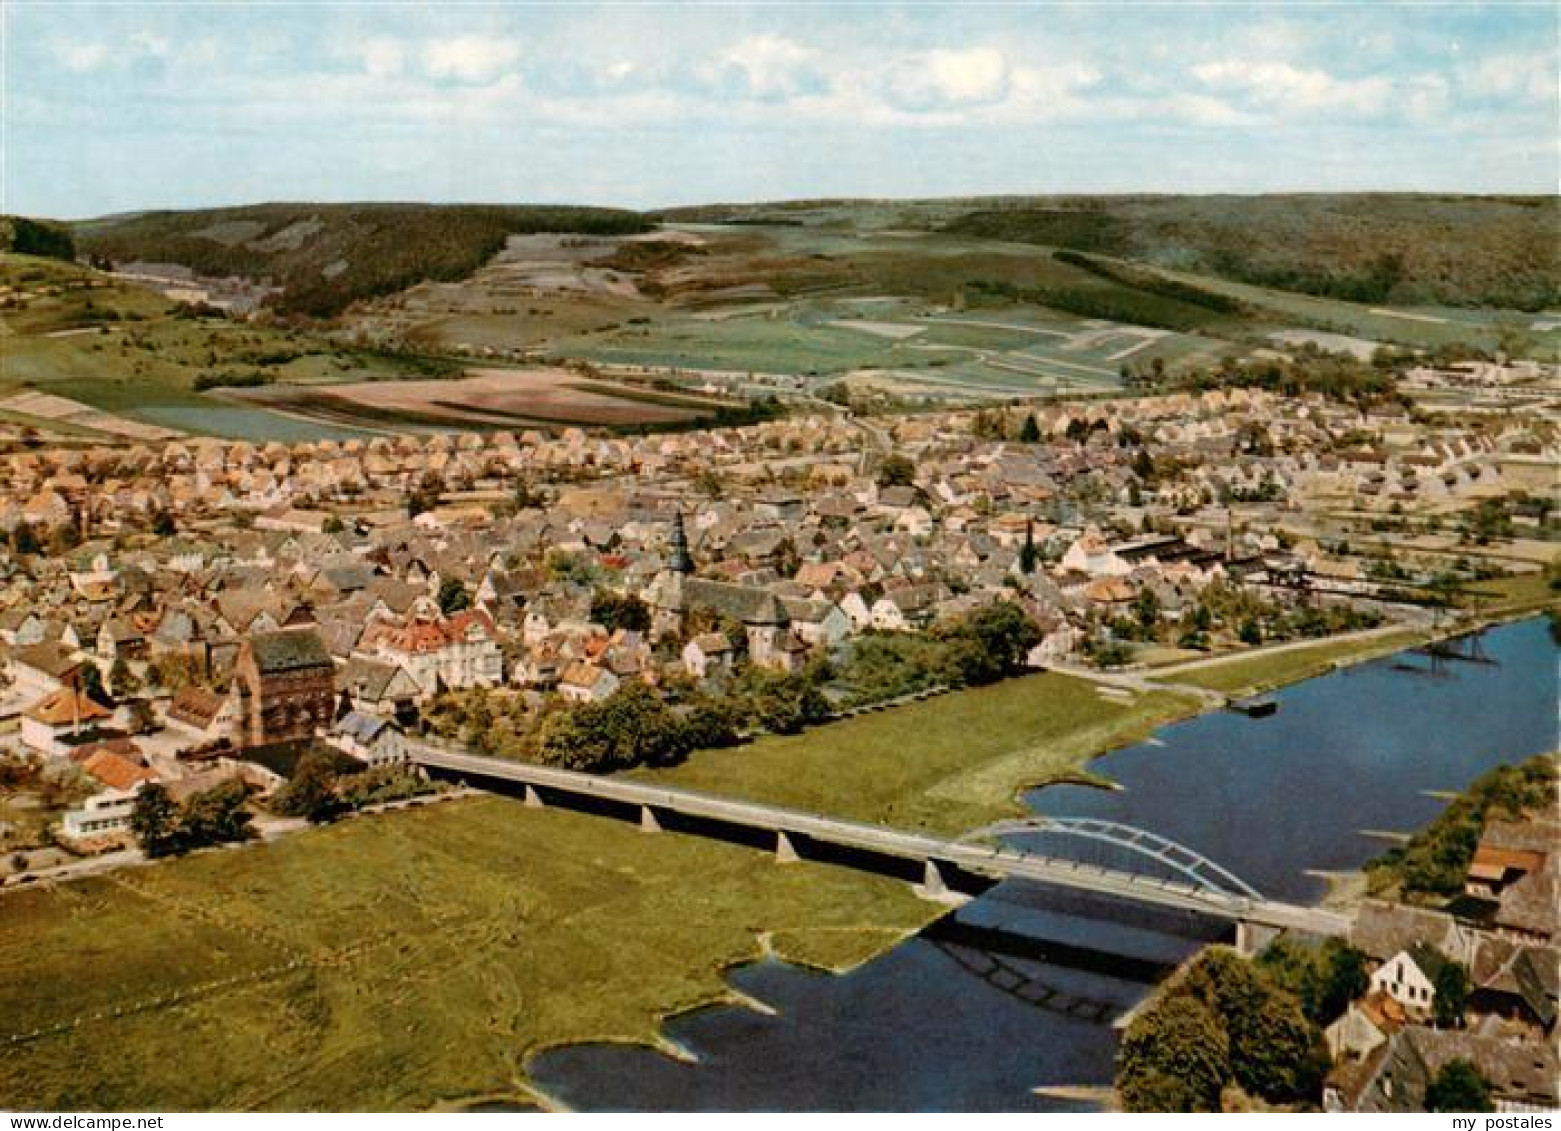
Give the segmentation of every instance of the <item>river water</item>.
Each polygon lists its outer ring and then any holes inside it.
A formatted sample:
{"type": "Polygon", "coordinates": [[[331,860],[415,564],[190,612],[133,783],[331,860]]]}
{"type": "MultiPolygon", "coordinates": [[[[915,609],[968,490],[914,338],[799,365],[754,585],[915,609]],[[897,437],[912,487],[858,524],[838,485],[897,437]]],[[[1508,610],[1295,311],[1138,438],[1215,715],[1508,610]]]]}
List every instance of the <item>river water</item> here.
{"type": "MultiPolygon", "coordinates": [[[[723,1005],[672,1019],[666,1033],[698,1059],[688,1064],[642,1048],[589,1045],[552,1051],[533,1060],[530,1075],[552,1096],[580,1110],[1059,1110],[1070,1105],[1034,1095],[1037,1085],[1109,1084],[1117,1037],[1109,1022],[1148,994],[1146,965],[1175,963],[1210,936],[1201,925],[1103,909],[1025,886],[1004,884],[959,911],[957,924],[1009,929],[999,942],[934,927],[847,975],[834,977],[769,960],[732,971],[735,986],[775,1008],[775,1017],[723,1005]],[[1132,956],[1057,963],[1011,939],[1013,934],[1061,941],[1084,952],[1132,956]]],[[[1322,881],[1307,873],[1355,868],[1383,848],[1362,830],[1407,830],[1429,821],[1443,804],[1426,792],[1457,790],[1494,764],[1514,761],[1558,746],[1558,651],[1542,618],[1494,629],[1481,638],[1486,662],[1442,662],[1411,652],[1341,671],[1279,691],[1280,711],[1267,719],[1213,713],[1164,727],[1149,742],[1105,755],[1090,766],[1123,786],[1115,792],[1067,785],[1032,791],[1027,801],[1045,815],[1098,816],[1152,830],[1205,854],[1271,897],[1308,902],[1322,894],[1322,881]]]]}

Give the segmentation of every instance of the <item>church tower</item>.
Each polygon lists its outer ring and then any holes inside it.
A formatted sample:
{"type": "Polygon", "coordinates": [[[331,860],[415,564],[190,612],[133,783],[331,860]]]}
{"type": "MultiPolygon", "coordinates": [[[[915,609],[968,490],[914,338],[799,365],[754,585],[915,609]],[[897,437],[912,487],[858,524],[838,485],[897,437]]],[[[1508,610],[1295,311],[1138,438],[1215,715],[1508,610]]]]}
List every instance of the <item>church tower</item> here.
{"type": "Polygon", "coordinates": [[[694,573],[694,564],[689,550],[682,512],[675,512],[669,537],[667,562],[662,571],[654,578],[645,595],[652,612],[652,639],[660,639],[678,634],[682,631],[686,610],[684,580],[694,573]]]}
{"type": "Polygon", "coordinates": [[[686,576],[694,573],[694,565],[689,552],[682,511],[675,512],[670,536],[669,553],[667,569],[672,572],[686,576]]]}

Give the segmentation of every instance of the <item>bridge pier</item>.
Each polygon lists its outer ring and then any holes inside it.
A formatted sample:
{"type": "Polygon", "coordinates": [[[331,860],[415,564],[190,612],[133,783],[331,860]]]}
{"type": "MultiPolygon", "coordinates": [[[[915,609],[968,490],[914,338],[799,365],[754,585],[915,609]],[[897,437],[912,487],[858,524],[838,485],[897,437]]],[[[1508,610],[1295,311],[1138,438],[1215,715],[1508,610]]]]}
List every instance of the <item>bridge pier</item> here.
{"type": "Polygon", "coordinates": [[[801,858],[789,836],[783,831],[778,831],[776,835],[776,843],[775,856],[777,864],[787,864],[799,862],[801,858]]]}
{"type": "Polygon", "coordinates": [[[544,803],[540,794],[534,786],[527,784],[524,790],[524,800],[523,802],[526,807],[539,809],[545,807],[544,803]]]}
{"type": "Polygon", "coordinates": [[[647,833],[660,833],[662,829],[653,809],[647,805],[641,805],[640,810],[640,831],[647,833]]]}
{"type": "Polygon", "coordinates": [[[929,901],[959,906],[969,901],[971,897],[950,888],[938,863],[931,859],[927,859],[924,864],[923,882],[913,886],[918,896],[929,901]]]}
{"type": "Polygon", "coordinates": [[[1252,923],[1243,920],[1237,922],[1236,931],[1235,948],[1242,957],[1252,957],[1276,939],[1281,933],[1279,929],[1252,923]]]}

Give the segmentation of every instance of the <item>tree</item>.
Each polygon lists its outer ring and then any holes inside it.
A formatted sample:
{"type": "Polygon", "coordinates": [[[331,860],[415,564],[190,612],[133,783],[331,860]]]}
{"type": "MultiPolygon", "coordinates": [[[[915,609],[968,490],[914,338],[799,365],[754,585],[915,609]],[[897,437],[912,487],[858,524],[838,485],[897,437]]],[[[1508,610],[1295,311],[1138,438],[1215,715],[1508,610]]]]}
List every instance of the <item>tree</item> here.
{"type": "Polygon", "coordinates": [[[603,702],[560,707],[542,719],[531,744],[538,762],[574,770],[608,773],[640,765],[665,766],[679,763],[690,750],[691,736],[681,721],[655,692],[637,680],[627,681],[603,702]]]}
{"type": "Polygon", "coordinates": [[[1470,987],[1470,979],[1466,968],[1461,963],[1445,959],[1436,970],[1432,980],[1434,989],[1433,1011],[1436,1024],[1441,1027],[1461,1027],[1470,987]]]}
{"type": "Polygon", "coordinates": [[[1145,586],[1138,593],[1134,601],[1134,612],[1140,628],[1146,637],[1152,638],[1159,626],[1161,615],[1161,605],[1158,597],[1152,588],[1145,586]]]}
{"type": "Polygon", "coordinates": [[[1328,1066],[1327,1053],[1320,1049],[1320,1032],[1306,1019],[1295,996],[1270,983],[1257,966],[1222,948],[1206,951],[1189,970],[1185,982],[1187,991],[1198,996],[1216,1012],[1227,1034],[1232,1079],[1248,1093],[1279,1104],[1311,1099],[1317,1093],[1328,1066]]]}
{"type": "Polygon", "coordinates": [[[442,612],[447,616],[471,607],[471,598],[464,584],[456,577],[447,577],[441,581],[437,598],[437,602],[442,612]]]}
{"type": "Polygon", "coordinates": [[[319,750],[311,749],[300,758],[291,776],[272,801],[272,809],[284,816],[302,817],[316,824],[330,821],[342,808],[336,792],[337,776],[331,759],[319,750]]]}
{"type": "Polygon", "coordinates": [[[1019,559],[1019,568],[1024,575],[1029,576],[1035,574],[1039,561],[1039,554],[1034,542],[1033,523],[1027,523],[1024,543],[1021,548],[1019,559]]]}
{"type": "Polygon", "coordinates": [[[172,513],[160,507],[153,511],[151,516],[150,527],[152,533],[161,537],[170,537],[177,533],[177,524],[172,513]]]}
{"type": "Polygon", "coordinates": [[[1230,1073],[1229,1039],[1214,1012],[1199,999],[1185,994],[1176,994],[1157,1003],[1134,1020],[1125,1033],[1118,1054],[1116,1084],[1125,1109],[1130,1112],[1210,1112],[1219,1110],[1221,1090],[1230,1073]]]}
{"type": "Polygon", "coordinates": [[[140,690],[141,682],[129,665],[122,656],[116,656],[110,668],[108,683],[115,698],[127,698],[140,690]]]}
{"type": "Polygon", "coordinates": [[[992,683],[1010,674],[1021,666],[1029,653],[1041,640],[1040,630],[1021,607],[1011,602],[998,600],[973,611],[935,633],[947,645],[946,664],[950,680],[974,686],[992,683]]]}
{"type": "Polygon", "coordinates": [[[546,496],[534,489],[526,478],[518,478],[512,492],[512,502],[517,509],[539,509],[546,506],[546,496]]]}
{"type": "Polygon", "coordinates": [[[704,697],[689,707],[683,717],[683,726],[691,750],[724,748],[735,745],[739,739],[736,714],[730,705],[719,700],[704,697]]]}
{"type": "Polygon", "coordinates": [[[17,554],[32,555],[37,554],[42,550],[35,531],[31,524],[24,521],[19,523],[12,531],[11,540],[12,548],[17,554]]]}
{"type": "Polygon", "coordinates": [[[129,713],[128,728],[132,734],[145,734],[156,730],[158,726],[155,713],[150,703],[143,699],[137,699],[130,704],[129,713]]]}
{"type": "Polygon", "coordinates": [[[110,701],[109,697],[105,688],[101,672],[95,663],[88,661],[82,664],[78,678],[78,689],[82,694],[96,702],[105,704],[110,701]]]}
{"type": "Polygon", "coordinates": [[[178,807],[162,784],[153,782],[143,786],[138,793],[130,817],[130,827],[146,855],[153,858],[170,855],[180,851],[180,817],[178,807]]]}
{"type": "Polygon", "coordinates": [[[885,457],[879,467],[876,479],[879,488],[914,485],[915,465],[909,458],[899,453],[894,453],[885,457]]]}
{"type": "Polygon", "coordinates": [[[1040,443],[1041,436],[1035,416],[1032,412],[1026,416],[1019,434],[1019,442],[1027,444],[1040,443]]]}
{"type": "Polygon", "coordinates": [[[321,532],[328,535],[340,533],[345,530],[345,525],[342,519],[337,515],[331,514],[326,516],[322,523],[321,532]]]}
{"type": "Polygon", "coordinates": [[[446,487],[443,479],[437,472],[429,471],[422,476],[417,487],[408,495],[407,502],[408,517],[413,518],[432,509],[437,505],[446,487]]]}
{"type": "Polygon", "coordinates": [[[244,808],[247,801],[247,790],[242,780],[230,779],[210,789],[193,795],[181,808],[181,835],[179,839],[184,847],[193,848],[248,839],[253,835],[250,815],[244,808]]]}
{"type": "Polygon", "coordinates": [[[66,521],[52,528],[48,537],[48,548],[51,555],[62,556],[79,546],[81,542],[80,529],[75,521],[66,521]]]}
{"type": "Polygon", "coordinates": [[[1427,1089],[1425,1100],[1428,1111],[1439,1113],[1490,1112],[1494,1110],[1490,1092],[1490,1085],[1476,1065],[1467,1059],[1459,1058],[1447,1062],[1433,1077],[1427,1089]]]}
{"type": "Polygon", "coordinates": [[[639,596],[632,594],[620,594],[608,589],[598,589],[593,594],[590,615],[592,621],[602,625],[611,633],[619,629],[643,633],[649,631],[651,624],[651,610],[639,596]]]}
{"type": "Polygon", "coordinates": [[[1352,1001],[1364,994],[1368,986],[1365,955],[1362,951],[1338,939],[1329,939],[1318,947],[1305,946],[1283,935],[1264,950],[1257,960],[1258,967],[1269,980],[1298,999],[1307,1018],[1315,1025],[1324,1026],[1338,1018],[1352,1001]]]}

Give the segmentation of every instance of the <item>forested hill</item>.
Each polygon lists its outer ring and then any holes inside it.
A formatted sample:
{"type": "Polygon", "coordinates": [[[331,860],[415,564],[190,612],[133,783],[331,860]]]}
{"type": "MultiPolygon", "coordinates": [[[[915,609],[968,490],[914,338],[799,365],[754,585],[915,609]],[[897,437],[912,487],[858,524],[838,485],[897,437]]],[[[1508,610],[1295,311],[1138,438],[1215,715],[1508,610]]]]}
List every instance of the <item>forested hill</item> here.
{"type": "Polygon", "coordinates": [[[356,300],[394,292],[426,280],[450,281],[465,278],[503,248],[507,235],[539,233],[628,234],[649,230],[649,221],[632,211],[588,207],[523,205],[323,204],[271,204],[206,210],[145,212],[79,222],[71,226],[79,254],[120,264],[131,262],[180,264],[202,275],[267,279],[284,290],[272,300],[277,311],[322,318],[334,316],[356,300]]]}
{"type": "Polygon", "coordinates": [[[941,229],[950,233],[1102,253],[1277,288],[1366,303],[1437,304],[1541,310],[1561,302],[1561,197],[1476,197],[1391,194],[1303,195],[1236,197],[1112,197],[990,201],[948,221],[941,229]]]}

